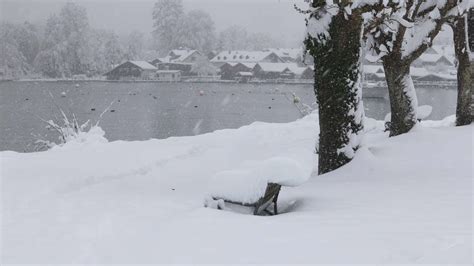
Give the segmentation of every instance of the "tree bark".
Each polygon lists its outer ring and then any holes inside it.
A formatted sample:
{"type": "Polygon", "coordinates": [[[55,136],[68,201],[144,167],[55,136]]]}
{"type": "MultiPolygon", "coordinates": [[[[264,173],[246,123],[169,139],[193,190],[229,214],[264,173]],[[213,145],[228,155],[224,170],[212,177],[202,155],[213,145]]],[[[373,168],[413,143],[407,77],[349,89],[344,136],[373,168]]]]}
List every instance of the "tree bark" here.
{"type": "Polygon", "coordinates": [[[451,25],[453,32],[455,50],[455,54],[458,62],[457,69],[458,94],[457,98],[456,117],[456,126],[461,126],[470,124],[472,122],[471,111],[471,94],[473,85],[471,79],[471,70],[468,44],[466,23],[467,25],[467,17],[464,16],[457,19],[451,25]]]}
{"type": "Polygon", "coordinates": [[[362,18],[360,14],[353,14],[346,19],[342,10],[332,18],[328,31],[330,37],[324,42],[309,36],[306,41],[306,45],[309,51],[310,55],[314,57],[315,67],[315,81],[314,88],[319,108],[319,122],[320,128],[318,152],[319,156],[319,174],[327,173],[344,165],[352,159],[359,145],[358,138],[362,131],[363,127],[362,123],[363,111],[361,96],[361,78],[360,67],[362,18]]]}
{"type": "Polygon", "coordinates": [[[395,57],[384,57],[383,63],[389,94],[391,110],[390,132],[390,136],[395,136],[406,133],[413,128],[413,127],[417,122],[416,109],[418,104],[416,94],[410,74],[410,63],[395,57]]]}

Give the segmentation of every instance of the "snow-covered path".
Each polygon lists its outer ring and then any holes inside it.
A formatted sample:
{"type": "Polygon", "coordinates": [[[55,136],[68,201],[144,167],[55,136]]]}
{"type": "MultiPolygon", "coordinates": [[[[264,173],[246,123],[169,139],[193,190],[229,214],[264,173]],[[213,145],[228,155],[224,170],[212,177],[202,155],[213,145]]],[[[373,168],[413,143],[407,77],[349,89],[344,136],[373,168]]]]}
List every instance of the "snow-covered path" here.
{"type": "Polygon", "coordinates": [[[314,176],[308,183],[296,188],[283,188],[279,199],[286,213],[271,217],[260,217],[202,208],[211,175],[217,172],[235,168],[249,160],[261,160],[274,156],[312,154],[317,133],[317,117],[313,115],[289,124],[256,123],[236,130],[224,130],[200,136],[138,142],[124,142],[77,144],[42,153],[26,154],[0,152],[2,191],[2,263],[278,263],[471,263],[473,250],[472,237],[472,151],[473,127],[453,128],[418,128],[415,132],[388,140],[383,133],[368,134],[367,143],[351,164],[324,176],[314,176]]]}

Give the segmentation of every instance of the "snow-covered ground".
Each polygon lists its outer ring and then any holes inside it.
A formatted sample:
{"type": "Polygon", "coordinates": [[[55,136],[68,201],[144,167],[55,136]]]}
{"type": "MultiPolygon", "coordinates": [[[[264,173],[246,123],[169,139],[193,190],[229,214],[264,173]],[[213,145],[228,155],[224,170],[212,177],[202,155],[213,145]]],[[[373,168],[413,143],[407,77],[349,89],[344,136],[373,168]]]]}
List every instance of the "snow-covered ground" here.
{"type": "Polygon", "coordinates": [[[96,130],[93,137],[45,152],[24,154],[9,152],[0,152],[2,233],[1,263],[268,263],[465,263],[472,264],[472,204],[473,126],[457,128],[447,127],[452,119],[441,122],[432,121],[408,134],[390,139],[380,129],[384,123],[368,119],[366,143],[350,164],[324,176],[314,175],[302,186],[282,189],[279,200],[283,213],[276,216],[254,216],[202,207],[216,173],[278,156],[307,159],[299,162],[307,165],[317,161],[314,149],[317,132],[317,116],[313,114],[295,122],[284,124],[257,123],[234,130],[223,130],[199,136],[132,142],[117,141],[108,143],[100,136],[102,131],[96,130]]]}

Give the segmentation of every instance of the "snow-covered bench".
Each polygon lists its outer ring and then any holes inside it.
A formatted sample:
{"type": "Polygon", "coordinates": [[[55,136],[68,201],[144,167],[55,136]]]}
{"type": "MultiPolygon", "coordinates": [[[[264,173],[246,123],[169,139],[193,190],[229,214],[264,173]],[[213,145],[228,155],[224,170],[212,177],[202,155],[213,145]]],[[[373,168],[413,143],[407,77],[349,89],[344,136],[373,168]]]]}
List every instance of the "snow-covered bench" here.
{"type": "Polygon", "coordinates": [[[304,167],[297,161],[293,159],[285,157],[273,157],[264,161],[251,163],[234,170],[220,172],[213,176],[210,186],[209,194],[204,203],[205,207],[220,209],[228,209],[226,203],[230,203],[230,205],[238,205],[252,208],[253,215],[261,215],[268,214],[273,215],[278,214],[278,198],[282,186],[297,186],[303,183],[310,177],[312,171],[312,167],[304,167]],[[269,211],[269,207],[273,205],[273,211],[269,211]]]}

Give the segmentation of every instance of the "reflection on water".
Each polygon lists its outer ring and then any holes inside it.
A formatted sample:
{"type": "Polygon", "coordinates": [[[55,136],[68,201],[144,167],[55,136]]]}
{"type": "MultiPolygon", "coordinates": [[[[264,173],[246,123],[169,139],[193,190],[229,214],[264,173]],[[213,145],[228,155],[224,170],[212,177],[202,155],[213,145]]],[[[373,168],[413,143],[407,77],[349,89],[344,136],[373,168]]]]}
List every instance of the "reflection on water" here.
{"type": "MultiPolygon", "coordinates": [[[[59,114],[57,105],[69,113],[74,113],[80,121],[92,120],[96,121],[102,111],[114,101],[111,110],[104,115],[100,123],[109,140],[143,140],[153,138],[166,138],[172,136],[184,136],[207,133],[218,129],[235,128],[257,121],[274,122],[290,122],[302,116],[293,103],[293,92],[305,103],[311,106],[315,101],[312,84],[238,84],[212,83],[172,83],[82,82],[77,84],[72,82],[0,82],[0,150],[33,151],[32,143],[40,136],[44,139],[55,140],[55,135],[47,130],[38,117],[52,119],[59,114]]],[[[428,104],[434,107],[430,119],[440,119],[455,112],[456,91],[453,85],[436,86],[432,85],[418,85],[417,90],[420,105],[428,104]]],[[[377,87],[364,89],[364,103],[366,115],[381,120],[389,111],[389,106],[386,88],[377,87]]]]}

